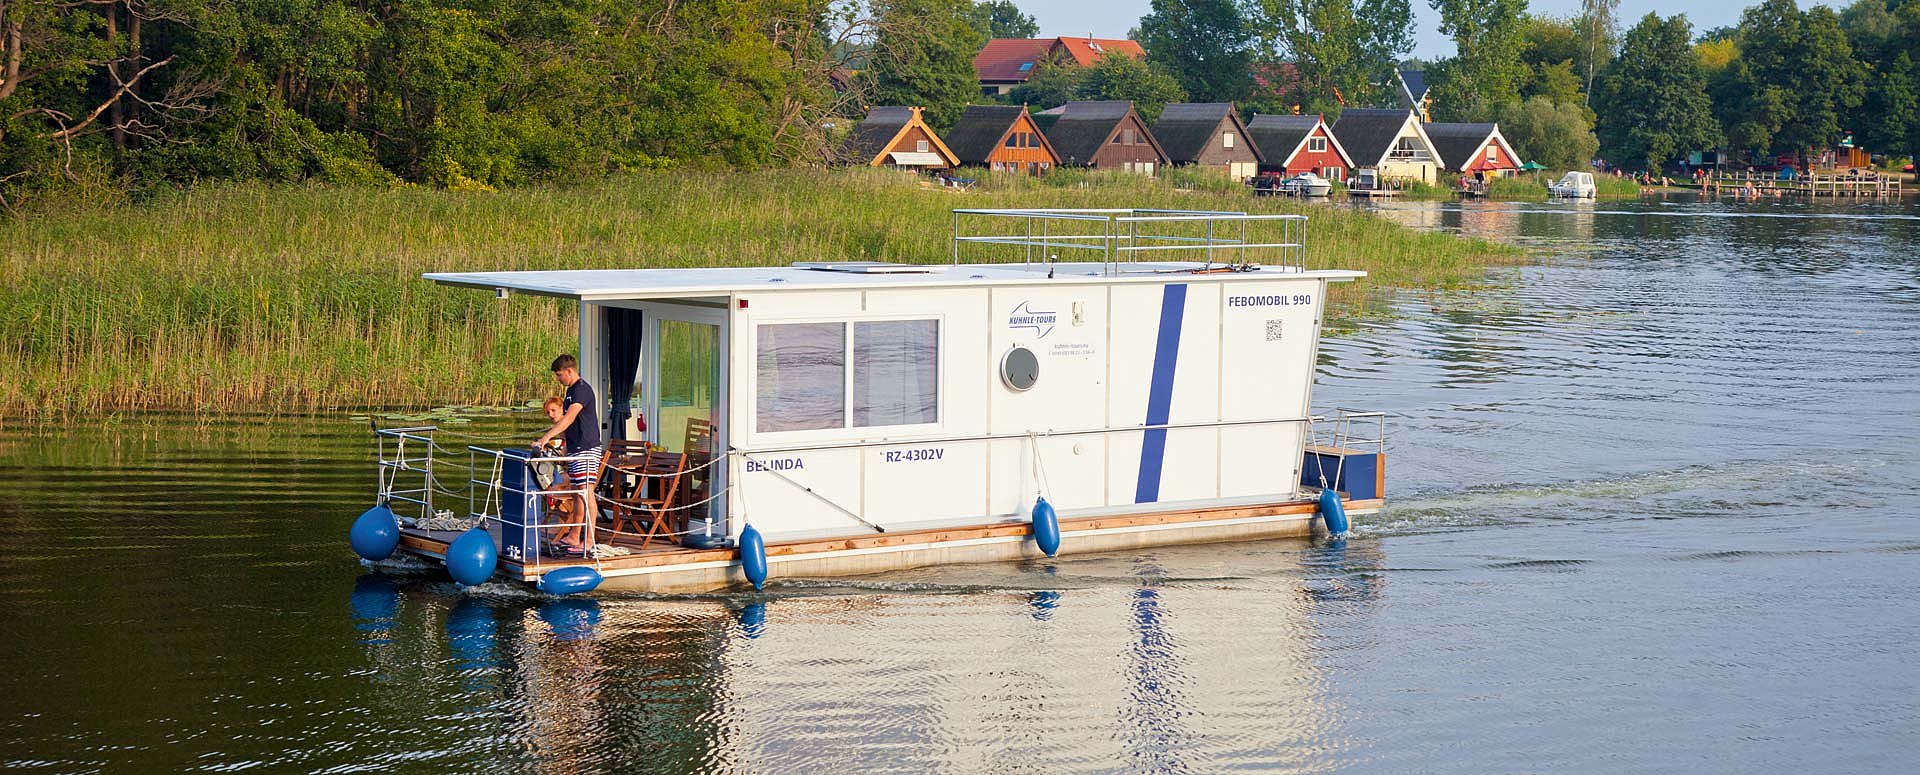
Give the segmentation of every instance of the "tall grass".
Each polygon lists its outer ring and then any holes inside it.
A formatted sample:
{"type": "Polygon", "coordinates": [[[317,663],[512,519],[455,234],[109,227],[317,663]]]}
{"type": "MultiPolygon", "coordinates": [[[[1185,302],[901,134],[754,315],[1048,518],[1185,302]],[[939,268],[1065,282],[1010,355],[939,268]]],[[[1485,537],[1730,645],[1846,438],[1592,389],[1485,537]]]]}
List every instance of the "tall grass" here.
{"type": "MultiPolygon", "coordinates": [[[[1126,175],[1063,171],[1041,180],[988,174],[976,190],[959,194],[889,171],[792,171],[652,173],[489,194],[406,188],[206,186],[136,206],[89,206],[0,225],[0,417],[152,409],[285,411],[335,407],[500,403],[547,390],[544,366],[554,353],[573,347],[573,306],[530,296],[499,302],[489,294],[437,286],[419,279],[422,272],[643,267],[781,265],[800,259],[938,261],[949,256],[950,209],[958,207],[1142,207],[1300,211],[1306,204],[1260,199],[1224,187],[1183,191],[1161,180],[1126,175]]],[[[1516,261],[1518,251],[1475,240],[1411,231],[1360,212],[1310,206],[1310,264],[1369,270],[1374,284],[1397,287],[1452,285],[1476,280],[1489,263],[1516,261]]],[[[1367,293],[1348,287],[1339,298],[1352,309],[1365,306],[1367,293]]]]}

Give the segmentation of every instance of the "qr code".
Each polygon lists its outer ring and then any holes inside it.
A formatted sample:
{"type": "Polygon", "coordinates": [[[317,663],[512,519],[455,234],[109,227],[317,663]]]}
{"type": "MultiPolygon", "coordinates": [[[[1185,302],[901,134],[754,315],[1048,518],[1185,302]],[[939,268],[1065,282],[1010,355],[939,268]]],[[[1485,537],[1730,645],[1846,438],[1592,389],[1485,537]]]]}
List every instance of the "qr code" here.
{"type": "Polygon", "coordinates": [[[1278,341],[1282,339],[1282,320],[1276,319],[1270,319],[1266,321],[1266,341],[1278,341]]]}

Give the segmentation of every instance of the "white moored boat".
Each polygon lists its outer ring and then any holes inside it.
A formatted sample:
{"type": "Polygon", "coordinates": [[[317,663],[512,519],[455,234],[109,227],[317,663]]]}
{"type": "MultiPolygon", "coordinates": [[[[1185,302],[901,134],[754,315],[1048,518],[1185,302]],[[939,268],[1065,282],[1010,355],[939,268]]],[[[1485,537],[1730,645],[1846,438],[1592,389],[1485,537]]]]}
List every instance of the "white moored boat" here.
{"type": "Polygon", "coordinates": [[[380,430],[380,504],[354,526],[355,551],[376,559],[384,548],[439,559],[465,584],[500,576],[564,592],[606,585],[657,591],[704,591],[772,579],[853,575],[913,567],[1308,534],[1318,521],[1344,531],[1345,515],[1379,509],[1384,491],[1384,426],[1379,414],[1309,415],[1327,285],[1365,276],[1361,271],[1306,269],[1300,216],[1134,210],[956,210],[951,261],[937,265],[810,261],[786,267],[434,273],[429,281],[496,292],[558,297],[579,303],[581,374],[610,405],[609,447],[594,528],[599,543],[617,548],[597,558],[555,559],[541,551],[566,494],[536,489],[530,469],[542,461],[526,450],[459,446],[431,427],[380,430]],[[479,527],[445,531],[444,512],[456,509],[479,527]],[[647,419],[644,432],[624,409],[630,405],[647,419]],[[448,504],[446,492],[465,488],[466,501],[448,504]]]}
{"type": "Polygon", "coordinates": [[[1597,188],[1592,174],[1587,172],[1569,171],[1558,181],[1548,186],[1551,196],[1561,198],[1595,198],[1597,194],[1597,188]]]}

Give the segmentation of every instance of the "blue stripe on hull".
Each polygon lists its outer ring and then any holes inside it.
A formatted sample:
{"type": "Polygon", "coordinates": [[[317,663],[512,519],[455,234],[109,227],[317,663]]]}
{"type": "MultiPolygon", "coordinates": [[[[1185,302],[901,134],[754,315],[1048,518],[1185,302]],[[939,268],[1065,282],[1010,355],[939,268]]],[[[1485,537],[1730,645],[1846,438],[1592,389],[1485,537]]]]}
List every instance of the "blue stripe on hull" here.
{"type": "MultiPolygon", "coordinates": [[[[1169,422],[1172,390],[1177,361],[1187,288],[1186,284],[1167,284],[1164,290],[1145,424],[1149,426],[1163,426],[1169,422]]],[[[1165,428],[1151,428],[1144,432],[1135,503],[1158,502],[1167,432],[1165,428]]]]}

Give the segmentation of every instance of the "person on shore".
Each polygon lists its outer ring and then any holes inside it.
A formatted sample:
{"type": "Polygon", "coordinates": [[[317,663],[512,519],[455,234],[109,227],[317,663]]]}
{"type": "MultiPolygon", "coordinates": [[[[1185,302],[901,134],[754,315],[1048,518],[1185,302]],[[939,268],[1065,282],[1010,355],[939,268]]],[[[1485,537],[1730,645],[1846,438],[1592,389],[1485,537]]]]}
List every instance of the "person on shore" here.
{"type": "Polygon", "coordinates": [[[535,448],[543,448],[557,438],[562,442],[570,488],[581,489],[583,532],[577,536],[582,553],[592,551],[594,543],[594,523],[597,512],[593,489],[596,484],[603,450],[600,434],[596,397],[590,385],[581,379],[576,358],[569,354],[561,354],[549,366],[555,378],[565,389],[561,414],[550,429],[535,442],[535,448]]]}

